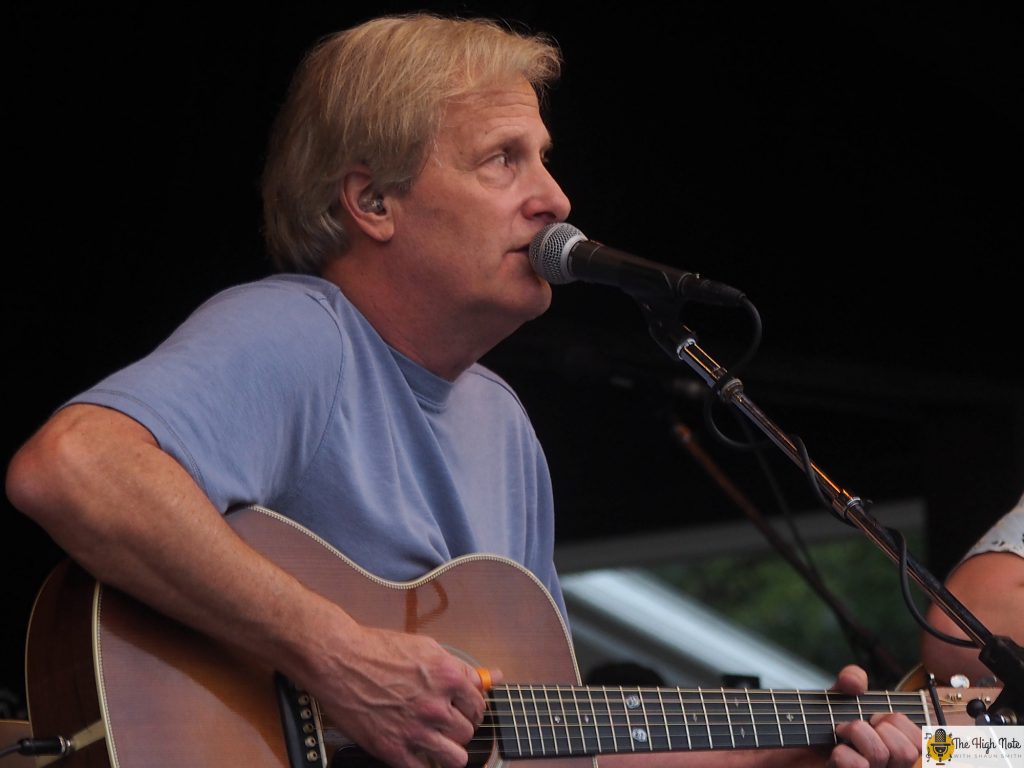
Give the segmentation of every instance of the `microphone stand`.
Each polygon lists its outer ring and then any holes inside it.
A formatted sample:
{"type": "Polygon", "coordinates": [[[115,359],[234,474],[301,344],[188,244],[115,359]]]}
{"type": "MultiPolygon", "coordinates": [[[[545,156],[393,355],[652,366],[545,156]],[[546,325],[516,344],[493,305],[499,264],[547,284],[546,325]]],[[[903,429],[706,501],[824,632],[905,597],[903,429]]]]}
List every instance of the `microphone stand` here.
{"type": "Polygon", "coordinates": [[[871,669],[884,673],[887,679],[899,680],[903,673],[897,662],[868,630],[861,626],[843,603],[826,585],[815,570],[799,557],[761,512],[731,480],[716,462],[700,446],[689,427],[677,419],[673,427],[673,433],[677,440],[723,492],[740,510],[765,538],[830,609],[851,642],[856,641],[870,658],[871,669]]]}
{"type": "Polygon", "coordinates": [[[1024,650],[1008,637],[994,635],[925,568],[899,546],[892,534],[868,513],[861,499],[840,487],[809,459],[805,459],[792,440],[746,395],[742,382],[730,374],[699,346],[695,333],[676,319],[678,306],[660,307],[641,302],[653,338],[670,357],[686,364],[706,382],[722,401],[737,408],[774,444],[799,467],[810,474],[836,514],[842,519],[858,528],[885,554],[907,571],[930,598],[956,623],[981,651],[979,658],[1003,682],[1004,688],[986,712],[970,712],[980,724],[1024,724],[1024,650]]]}

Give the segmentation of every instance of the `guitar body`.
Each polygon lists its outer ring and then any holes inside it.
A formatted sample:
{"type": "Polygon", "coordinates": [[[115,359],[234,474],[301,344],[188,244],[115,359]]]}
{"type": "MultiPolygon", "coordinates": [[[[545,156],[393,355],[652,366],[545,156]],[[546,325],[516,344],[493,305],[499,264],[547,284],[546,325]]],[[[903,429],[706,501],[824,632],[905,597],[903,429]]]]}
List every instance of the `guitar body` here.
{"type": "MultiPolygon", "coordinates": [[[[581,686],[569,633],[552,598],[532,574],[507,559],[486,555],[461,557],[412,582],[393,583],[364,572],[308,530],[269,510],[252,507],[228,515],[229,524],[253,547],[365,625],[431,637],[473,665],[501,669],[509,683],[495,686],[489,696],[488,722],[469,747],[473,767],[525,760],[540,768],[584,768],[596,754],[835,745],[837,722],[869,718],[873,713],[902,712],[920,726],[937,722],[937,712],[958,723],[970,696],[990,705],[997,691],[941,689],[934,696],[871,690],[855,697],[827,691],[594,687],[581,686]]],[[[53,572],[38,595],[29,626],[26,661],[29,719],[36,738],[68,736],[77,749],[58,761],[73,768],[202,768],[226,765],[250,768],[359,767],[375,762],[320,717],[315,701],[236,648],[222,645],[157,613],[119,591],[105,587],[68,562],[53,572]]]]}
{"type": "MultiPolygon", "coordinates": [[[[29,627],[26,658],[29,715],[35,735],[72,735],[94,727],[80,742],[95,741],[60,761],[62,765],[106,768],[234,766],[263,767],[289,766],[273,672],[233,648],[225,647],[157,613],[119,591],[101,585],[67,563],[52,574],[38,596],[29,627]]],[[[228,515],[229,523],[249,544],[314,590],[345,608],[360,624],[430,636],[475,666],[501,668],[507,679],[576,685],[580,680],[567,629],[552,598],[529,572],[508,560],[489,556],[462,557],[412,582],[394,583],[369,575],[305,529],[268,510],[249,508],[228,515]]],[[[592,764],[591,758],[573,758],[580,765],[592,764]]],[[[529,761],[541,768],[552,760],[529,761]]]]}

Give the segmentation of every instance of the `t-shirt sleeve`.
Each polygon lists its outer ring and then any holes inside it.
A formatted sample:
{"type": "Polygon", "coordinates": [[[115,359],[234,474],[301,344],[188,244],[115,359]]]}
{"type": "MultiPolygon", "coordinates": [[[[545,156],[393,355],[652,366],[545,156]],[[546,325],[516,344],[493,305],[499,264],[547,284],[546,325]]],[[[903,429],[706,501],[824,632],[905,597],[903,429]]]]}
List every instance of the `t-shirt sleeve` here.
{"type": "Polygon", "coordinates": [[[148,428],[162,449],[174,457],[189,473],[220,511],[242,503],[273,504],[293,490],[321,443],[338,391],[344,348],[336,317],[323,295],[295,284],[262,282],[228,289],[205,303],[150,355],[115,373],[69,402],[97,404],[118,410],[148,428]]]}
{"type": "Polygon", "coordinates": [[[1024,496],[1015,507],[1002,516],[975,544],[967,553],[963,559],[987,552],[1010,552],[1024,558],[1024,496]]]}

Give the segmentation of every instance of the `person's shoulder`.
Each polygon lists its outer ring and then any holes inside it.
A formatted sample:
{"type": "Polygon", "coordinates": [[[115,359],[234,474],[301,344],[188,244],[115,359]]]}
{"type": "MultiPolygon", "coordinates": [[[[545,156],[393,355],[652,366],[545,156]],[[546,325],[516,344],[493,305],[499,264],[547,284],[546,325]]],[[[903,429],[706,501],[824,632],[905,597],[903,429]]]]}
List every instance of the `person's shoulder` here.
{"type": "Polygon", "coordinates": [[[337,286],[319,277],[293,274],[281,274],[225,288],[208,299],[196,309],[188,322],[203,325],[205,331],[214,330],[223,333],[239,332],[249,336],[262,334],[266,337],[286,336],[300,332],[304,334],[315,333],[318,328],[334,335],[342,325],[340,317],[344,312],[345,302],[337,286]]]}
{"type": "Polygon", "coordinates": [[[510,384],[501,376],[481,363],[475,363],[466,370],[459,380],[460,386],[477,394],[496,400],[503,401],[510,407],[526,416],[526,411],[518,395],[510,384]]]}
{"type": "Polygon", "coordinates": [[[468,384],[489,389],[494,388],[494,389],[503,391],[511,397],[518,401],[518,396],[510,384],[502,377],[491,369],[480,363],[475,363],[464,372],[463,377],[468,384]]]}
{"type": "Polygon", "coordinates": [[[340,299],[340,289],[332,283],[316,276],[295,274],[276,274],[261,279],[224,288],[203,303],[198,311],[216,308],[248,309],[264,313],[283,307],[312,308],[318,305],[324,307],[336,307],[340,299]]]}

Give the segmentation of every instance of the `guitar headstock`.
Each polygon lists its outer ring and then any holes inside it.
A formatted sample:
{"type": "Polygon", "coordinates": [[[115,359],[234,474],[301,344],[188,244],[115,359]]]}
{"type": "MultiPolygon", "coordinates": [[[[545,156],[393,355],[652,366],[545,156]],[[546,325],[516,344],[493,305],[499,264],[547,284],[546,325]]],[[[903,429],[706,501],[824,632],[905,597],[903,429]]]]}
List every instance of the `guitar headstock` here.
{"type": "MultiPolygon", "coordinates": [[[[936,691],[941,709],[946,722],[951,725],[975,725],[975,717],[969,713],[968,708],[971,703],[977,700],[986,709],[992,704],[1002,689],[995,687],[986,688],[962,687],[938,687],[936,691]]],[[[926,689],[924,696],[931,703],[931,697],[926,689]]]]}
{"type": "MultiPolygon", "coordinates": [[[[980,681],[983,685],[972,687],[969,679],[964,675],[953,675],[950,679],[951,686],[939,686],[935,688],[939,706],[947,724],[954,725],[975,725],[975,716],[968,711],[969,704],[972,711],[979,705],[971,702],[980,702],[980,709],[988,709],[1003,690],[995,678],[990,677],[980,681]]],[[[933,722],[938,722],[932,697],[929,691],[929,681],[934,679],[920,663],[906,675],[898,685],[898,691],[921,691],[928,704],[929,712],[933,722]]]]}

